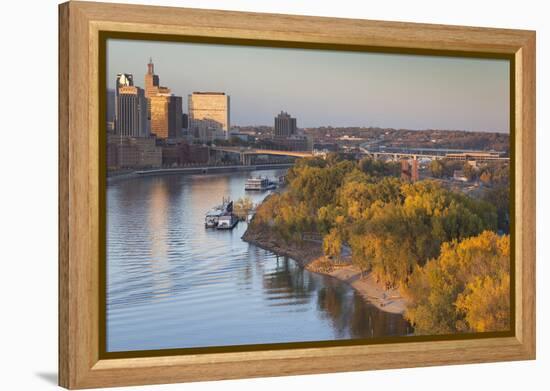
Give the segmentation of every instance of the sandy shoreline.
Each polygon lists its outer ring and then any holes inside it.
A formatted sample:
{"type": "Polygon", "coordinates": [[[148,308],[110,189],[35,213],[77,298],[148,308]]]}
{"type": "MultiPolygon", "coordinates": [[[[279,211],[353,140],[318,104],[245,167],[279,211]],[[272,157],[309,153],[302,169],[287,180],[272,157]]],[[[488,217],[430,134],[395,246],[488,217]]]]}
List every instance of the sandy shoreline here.
{"type": "Polygon", "coordinates": [[[270,238],[268,234],[264,232],[258,232],[252,233],[248,228],[242,239],[261,248],[268,250],[280,255],[287,256],[293,259],[309,271],[333,277],[350,285],[369,303],[383,311],[396,314],[403,314],[406,309],[406,300],[402,297],[397,289],[392,289],[386,290],[382,284],[377,282],[372,274],[370,273],[361,278],[360,270],[352,264],[346,263],[339,265],[332,265],[331,270],[321,270],[313,265],[324,258],[320,243],[310,242],[303,242],[303,246],[283,245],[270,238]]]}
{"type": "Polygon", "coordinates": [[[406,300],[402,297],[397,289],[392,289],[386,290],[381,283],[378,283],[372,273],[368,273],[362,279],[360,270],[356,267],[350,264],[345,264],[341,266],[337,264],[331,272],[323,272],[305,267],[310,271],[330,276],[347,283],[353,287],[357,291],[371,304],[383,311],[398,314],[404,314],[406,307],[406,300]]]}

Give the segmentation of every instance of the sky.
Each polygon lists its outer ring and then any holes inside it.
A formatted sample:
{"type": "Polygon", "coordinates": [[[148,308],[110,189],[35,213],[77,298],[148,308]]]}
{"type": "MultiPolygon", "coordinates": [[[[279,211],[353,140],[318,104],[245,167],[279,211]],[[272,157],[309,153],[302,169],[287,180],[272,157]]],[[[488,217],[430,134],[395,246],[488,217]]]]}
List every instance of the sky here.
{"type": "Polygon", "coordinates": [[[297,118],[298,128],[325,126],[343,127],[350,126],[378,127],[402,129],[439,129],[498,132],[509,133],[509,60],[481,59],[322,50],[275,48],[209,44],[179,43],[109,39],[107,43],[107,66],[108,88],[114,88],[117,73],[130,73],[134,75],[134,84],[143,87],[148,60],[152,58],[162,86],[169,87],[175,95],[183,97],[183,111],[187,113],[187,95],[195,91],[222,91],[230,96],[231,125],[273,125],[274,118],[282,109],[297,118]]]}

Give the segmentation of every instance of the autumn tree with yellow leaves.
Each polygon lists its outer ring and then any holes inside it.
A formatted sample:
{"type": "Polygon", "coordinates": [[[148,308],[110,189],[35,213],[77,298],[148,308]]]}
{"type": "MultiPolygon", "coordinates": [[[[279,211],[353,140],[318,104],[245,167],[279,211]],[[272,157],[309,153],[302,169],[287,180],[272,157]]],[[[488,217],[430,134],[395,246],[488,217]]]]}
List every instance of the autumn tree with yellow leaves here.
{"type": "Polygon", "coordinates": [[[416,334],[446,334],[460,332],[473,332],[504,331],[510,329],[510,249],[509,236],[500,236],[490,231],[485,231],[479,235],[462,240],[444,243],[438,258],[430,260],[426,265],[416,267],[403,291],[411,303],[406,313],[406,318],[414,325],[416,334]]]}

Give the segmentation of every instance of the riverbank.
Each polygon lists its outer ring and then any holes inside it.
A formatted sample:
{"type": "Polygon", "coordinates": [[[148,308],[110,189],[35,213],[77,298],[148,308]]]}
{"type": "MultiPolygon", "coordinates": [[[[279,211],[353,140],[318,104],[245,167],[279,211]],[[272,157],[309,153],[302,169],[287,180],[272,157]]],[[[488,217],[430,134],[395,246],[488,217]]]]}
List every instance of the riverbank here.
{"type": "Polygon", "coordinates": [[[252,232],[250,223],[242,238],[243,240],[256,246],[282,256],[286,256],[296,261],[301,267],[305,267],[310,263],[322,256],[322,250],[318,243],[303,242],[303,246],[290,245],[277,241],[266,231],[257,230],[256,232],[252,232]]]}
{"type": "Polygon", "coordinates": [[[328,270],[324,268],[318,268],[314,265],[316,261],[323,261],[325,257],[323,256],[315,261],[305,266],[310,271],[330,276],[347,283],[355,289],[371,304],[383,311],[396,314],[404,314],[407,306],[406,299],[401,296],[398,290],[394,288],[386,290],[382,284],[376,281],[375,277],[372,273],[368,273],[362,277],[361,272],[357,267],[348,262],[340,264],[332,265],[332,268],[328,270]]]}
{"type": "Polygon", "coordinates": [[[242,172],[267,170],[286,169],[292,166],[292,163],[282,163],[280,164],[268,164],[244,166],[239,165],[217,166],[201,166],[191,167],[169,168],[131,171],[120,174],[112,174],[108,175],[107,180],[108,185],[123,180],[133,179],[143,177],[165,175],[197,175],[216,174],[232,172],[242,172]]]}
{"type": "Polygon", "coordinates": [[[350,285],[370,304],[382,311],[395,314],[404,314],[407,304],[406,299],[402,297],[397,289],[386,290],[384,286],[376,280],[372,273],[368,273],[362,279],[360,270],[349,262],[345,257],[341,264],[335,264],[329,261],[324,257],[320,243],[316,242],[304,241],[299,245],[283,243],[276,240],[268,229],[252,229],[250,224],[242,239],[247,242],[274,253],[294,259],[299,265],[312,272],[329,276],[337,279],[350,285]]]}

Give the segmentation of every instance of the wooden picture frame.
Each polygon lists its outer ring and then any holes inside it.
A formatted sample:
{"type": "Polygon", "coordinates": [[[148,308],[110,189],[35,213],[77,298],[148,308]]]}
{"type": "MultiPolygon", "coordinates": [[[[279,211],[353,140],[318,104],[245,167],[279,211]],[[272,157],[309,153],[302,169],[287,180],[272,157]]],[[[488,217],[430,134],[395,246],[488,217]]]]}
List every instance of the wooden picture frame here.
{"type": "Polygon", "coordinates": [[[97,3],[73,1],[59,5],[59,384],[69,389],[304,374],[531,359],[535,357],[535,32],[531,31],[329,18],[97,3]],[[514,130],[515,203],[512,207],[515,217],[513,253],[515,257],[515,276],[513,289],[515,328],[511,336],[445,340],[433,338],[404,343],[378,344],[204,353],[150,357],[102,358],[99,347],[101,338],[99,326],[102,316],[98,298],[101,294],[99,259],[102,255],[100,228],[105,217],[100,194],[101,161],[104,157],[101,149],[99,92],[101,35],[104,31],[162,35],[166,37],[190,36],[210,42],[218,40],[236,40],[247,43],[258,41],[276,46],[286,42],[295,45],[340,46],[356,50],[383,49],[388,52],[429,54],[442,51],[466,56],[471,55],[496,54],[508,56],[515,64],[512,87],[515,111],[511,114],[514,130]]]}

